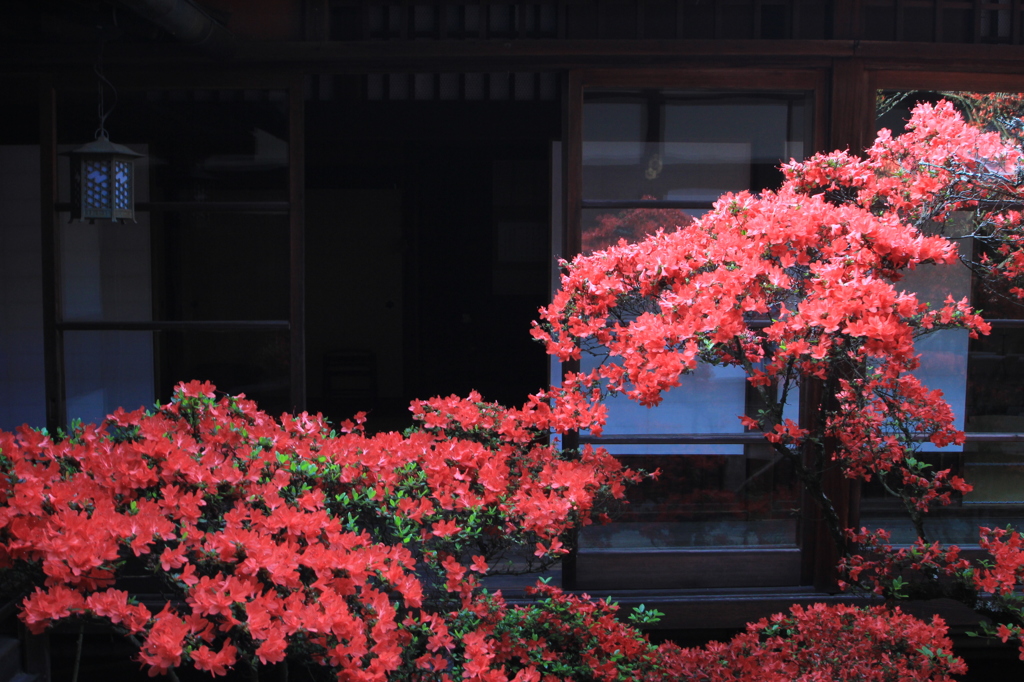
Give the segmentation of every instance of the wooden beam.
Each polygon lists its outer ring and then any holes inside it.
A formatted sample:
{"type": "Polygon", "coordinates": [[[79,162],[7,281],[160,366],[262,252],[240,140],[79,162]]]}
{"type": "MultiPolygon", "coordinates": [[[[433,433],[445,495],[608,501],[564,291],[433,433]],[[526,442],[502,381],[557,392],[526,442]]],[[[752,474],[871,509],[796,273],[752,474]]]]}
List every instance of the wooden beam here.
{"type": "Polygon", "coordinates": [[[564,79],[563,98],[563,165],[562,169],[563,187],[563,224],[565,228],[565,235],[562,246],[563,258],[570,259],[578,253],[581,247],[582,167],[583,134],[582,129],[583,105],[583,78],[581,73],[573,71],[564,79]]]}
{"type": "MultiPolygon", "coordinates": [[[[206,70],[228,71],[234,68],[257,65],[279,69],[307,65],[329,66],[336,69],[385,71],[394,69],[396,64],[418,63],[429,69],[429,61],[450,64],[455,71],[480,71],[481,65],[465,59],[493,60],[494,64],[547,62],[553,65],[585,66],[621,58],[645,60],[677,57],[780,56],[840,56],[853,54],[855,44],[849,41],[803,40],[642,40],[469,39],[463,40],[429,41],[376,40],[324,43],[300,41],[242,42],[231,59],[213,61],[178,44],[110,44],[105,49],[104,58],[106,66],[129,65],[165,66],[175,71],[206,70]]],[[[53,44],[29,45],[0,45],[0,61],[8,72],[24,69],[30,75],[55,64],[70,67],[82,64],[80,46],[53,44]]]]}
{"type": "MultiPolygon", "coordinates": [[[[104,55],[107,65],[126,74],[137,73],[139,82],[211,78],[211,74],[238,80],[261,78],[265,85],[268,72],[351,73],[413,71],[465,72],[640,67],[654,68],[761,65],[799,66],[815,60],[864,58],[866,68],[940,69],[954,71],[1024,73],[1024,45],[905,43],[890,41],[814,40],[478,40],[439,41],[267,42],[243,42],[231,58],[214,62],[177,44],[109,45],[104,55]]],[[[58,67],[63,71],[81,70],[81,48],[73,45],[11,45],[0,45],[0,60],[7,74],[37,75],[58,67]]]]}
{"type": "Polygon", "coordinates": [[[815,61],[816,67],[808,64],[802,68],[796,67],[785,68],[753,67],[712,68],[702,65],[696,65],[683,69],[658,68],[618,69],[589,69],[576,72],[582,87],[641,88],[698,88],[707,87],[742,90],[771,88],[776,89],[811,90],[820,84],[820,72],[828,63],[815,61]]]}
{"type": "Polygon", "coordinates": [[[167,331],[190,332],[288,331],[291,323],[287,320],[162,320],[144,321],[122,320],[105,320],[101,321],[67,321],[58,323],[57,328],[63,331],[167,331]]]}
{"type": "Polygon", "coordinates": [[[977,92],[1019,92],[1024,90],[1020,75],[1011,73],[974,73],[951,70],[897,70],[889,68],[873,71],[871,75],[874,86],[879,89],[892,90],[972,91],[977,92]]]}

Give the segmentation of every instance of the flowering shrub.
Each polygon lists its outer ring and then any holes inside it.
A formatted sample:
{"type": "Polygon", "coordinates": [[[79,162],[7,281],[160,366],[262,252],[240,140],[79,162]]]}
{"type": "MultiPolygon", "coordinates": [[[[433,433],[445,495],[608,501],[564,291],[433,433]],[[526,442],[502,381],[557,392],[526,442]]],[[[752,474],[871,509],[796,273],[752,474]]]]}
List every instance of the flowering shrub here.
{"type": "Polygon", "coordinates": [[[743,367],[765,408],[757,415],[739,416],[748,428],[762,430],[778,454],[787,459],[823,511],[836,545],[845,547],[845,530],[820,484],[829,460],[840,461],[848,477],[877,477],[902,500],[917,525],[929,505],[946,502],[970,486],[948,471],[933,472],[913,456],[919,440],[940,446],[963,442],[948,405],[909,373],[919,365],[913,339],[935,329],[964,328],[973,336],[988,333],[988,326],[963,299],[932,309],[898,286],[903,273],[925,263],[954,263],[958,253],[953,242],[922,230],[985,193],[963,179],[962,170],[982,167],[1001,177],[1012,174],[1020,154],[996,135],[967,126],[948,105],[918,107],[907,134],[894,139],[883,132],[865,160],[841,151],[784,166],[786,181],[777,192],[726,194],[700,219],[633,244],[624,243],[568,263],[561,289],[533,332],[561,360],[578,359],[584,350],[603,354],[607,360],[588,375],[575,378],[574,388],[582,392],[623,393],[645,405],[654,405],[700,362],[743,367]],[[812,379],[821,382],[825,396],[811,425],[799,426],[782,415],[800,385],[812,379]]]}
{"type": "MultiPolygon", "coordinates": [[[[638,477],[601,451],[561,453],[540,441],[536,423],[548,428],[571,403],[535,401],[520,410],[506,410],[471,397],[426,400],[412,406],[419,426],[405,434],[365,435],[358,421],[332,431],[320,418],[305,414],[274,421],[242,397],[215,397],[212,386],[195,382],[180,386],[171,402],[152,412],[115,413],[101,426],[77,426],[63,439],[26,428],[0,435],[0,559],[8,571],[38,577],[38,585],[22,602],[21,619],[37,634],[61,619],[102,619],[137,643],[139,660],[156,676],[189,665],[218,677],[239,664],[252,670],[292,658],[321,665],[341,680],[408,680],[522,682],[724,679],[736,662],[750,660],[749,642],[741,636],[725,648],[683,651],[671,644],[654,646],[638,630],[615,619],[616,606],[538,583],[531,603],[511,604],[482,586],[481,577],[494,569],[533,570],[565,552],[561,539],[570,524],[588,523],[601,502],[623,496],[623,484],[638,477]],[[162,579],[163,600],[143,602],[119,587],[118,579],[142,568],[162,579]],[[537,548],[532,556],[508,566],[507,552],[522,544],[537,548]]],[[[941,680],[959,664],[952,657],[925,668],[918,644],[948,652],[941,627],[918,625],[901,640],[879,638],[863,647],[865,655],[889,657],[894,670],[930,671],[917,679],[941,680]]],[[[870,611],[872,628],[907,629],[906,616],[870,611]]],[[[793,651],[782,646],[758,652],[783,670],[793,651]]],[[[855,627],[870,614],[841,606],[836,616],[855,627]]],[[[648,623],[655,614],[641,610],[633,619],[648,623]]],[[[835,609],[821,606],[814,617],[824,618],[835,609]]],[[[794,627],[799,629],[803,613],[794,611],[794,627]]],[[[800,669],[816,669],[809,658],[800,669]]]]}
{"type": "Polygon", "coordinates": [[[895,609],[816,604],[808,607],[794,606],[789,614],[778,614],[748,625],[745,631],[726,643],[712,642],[702,647],[682,649],[670,642],[655,648],[633,630],[612,618],[613,605],[569,596],[550,586],[539,585],[536,591],[543,597],[533,607],[513,609],[498,628],[506,652],[500,660],[508,661],[528,656],[553,677],[542,677],[547,682],[568,679],[724,682],[731,680],[756,680],[760,682],[900,682],[904,680],[953,681],[951,675],[966,672],[965,663],[953,654],[944,623],[937,616],[929,624],[895,609]],[[507,634],[510,624],[519,641],[507,634]]]}
{"type": "Polygon", "coordinates": [[[1024,213],[1020,212],[1023,157],[1017,141],[1019,98],[973,98],[976,126],[964,121],[949,102],[917,105],[903,135],[882,131],[863,157],[839,151],[783,165],[785,180],[776,192],[725,194],[701,219],[673,224],[635,244],[624,241],[566,264],[561,288],[532,331],[560,360],[573,360],[590,351],[602,359],[594,371],[574,378],[571,389],[592,396],[622,394],[651,407],[701,363],[742,367],[762,406],[756,414],[736,415],[748,429],[757,430],[788,463],[819,510],[841,557],[846,581],[895,599],[911,596],[954,596],[999,622],[999,637],[1024,639],[1024,612],[1013,596],[1024,575],[1024,555],[1016,532],[981,529],[983,546],[993,555],[989,564],[970,564],[957,549],[930,542],[924,525],[928,510],[970,492],[971,486],[953,471],[934,468],[917,454],[923,441],[941,447],[965,440],[940,392],[927,389],[912,373],[920,364],[914,340],[939,329],[966,329],[972,338],[989,332],[989,326],[964,298],[930,307],[900,286],[905,273],[923,265],[954,263],[958,247],[942,234],[956,212],[970,219],[972,236],[984,246],[974,271],[1010,282],[1012,294],[1024,299],[1024,213]],[[850,479],[874,480],[901,502],[919,537],[914,547],[890,547],[885,532],[846,529],[825,489],[825,473],[837,464],[850,479]],[[784,416],[801,386],[813,382],[820,396],[805,423],[797,424],[784,416]]]}
{"type": "Polygon", "coordinates": [[[305,414],[274,421],[242,397],[215,398],[212,385],[195,383],[180,386],[172,401],[153,412],[116,413],[102,426],[77,426],[63,439],[28,429],[1,435],[0,558],[4,567],[38,571],[42,582],[23,602],[22,618],[33,632],[41,632],[54,621],[74,616],[101,616],[138,640],[141,659],[155,675],[187,663],[218,676],[240,661],[250,666],[280,662],[291,648],[353,679],[402,679],[411,670],[458,672],[472,661],[470,643],[487,635],[471,628],[452,639],[455,624],[479,620],[480,576],[501,563],[514,546],[536,547],[533,557],[513,569],[531,570],[564,554],[563,535],[572,524],[588,523],[596,504],[623,496],[623,483],[637,478],[604,452],[561,453],[544,443],[534,422],[548,427],[562,418],[563,406],[539,401],[520,410],[505,410],[478,400],[438,399],[414,406],[420,428],[400,434],[365,435],[359,424],[347,423],[335,433],[320,418],[305,414]],[[140,565],[161,577],[172,598],[153,609],[132,599],[115,581],[124,571],[140,565]]]}
{"type": "Polygon", "coordinates": [[[952,682],[950,675],[966,673],[966,664],[952,653],[952,642],[945,636],[946,626],[937,616],[929,624],[896,610],[890,611],[882,607],[863,609],[843,605],[829,606],[819,604],[807,607],[793,606],[789,615],[781,614],[748,625],[746,631],[726,644],[712,643],[702,648],[681,651],[679,658],[678,678],[702,682],[725,682],[735,680],[757,680],[765,682],[901,682],[905,680],[931,680],[952,682]]]}

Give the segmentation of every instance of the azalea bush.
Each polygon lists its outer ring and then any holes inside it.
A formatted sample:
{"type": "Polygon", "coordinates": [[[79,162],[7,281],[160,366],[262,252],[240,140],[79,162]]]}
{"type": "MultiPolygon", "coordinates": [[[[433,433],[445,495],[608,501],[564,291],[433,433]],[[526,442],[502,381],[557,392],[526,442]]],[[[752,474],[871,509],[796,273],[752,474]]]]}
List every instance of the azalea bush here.
{"type": "Polygon", "coordinates": [[[784,181],[778,191],[726,194],[700,219],[670,226],[641,241],[616,245],[567,264],[561,288],[532,331],[561,361],[579,360],[584,352],[599,356],[597,369],[572,377],[571,390],[601,397],[620,394],[652,407],[700,363],[742,367],[762,406],[755,414],[736,415],[748,429],[762,432],[778,457],[788,462],[822,517],[842,561],[843,585],[863,587],[889,598],[953,596],[998,623],[987,628],[1005,640],[1021,639],[1024,611],[1015,591],[1024,583],[1024,554],[1017,531],[979,528],[980,544],[992,557],[981,563],[967,561],[957,547],[932,543],[925,526],[929,511],[969,493],[972,487],[954,471],[934,466],[921,452],[923,442],[939,448],[965,442],[940,391],[930,390],[913,373],[921,364],[915,341],[940,329],[964,329],[974,339],[991,329],[966,298],[929,306],[901,284],[907,273],[925,265],[949,265],[961,259],[949,225],[968,222],[968,235],[982,245],[980,258],[968,263],[979,278],[995,282],[1018,298],[1024,298],[1024,217],[1020,210],[1024,169],[1016,135],[1022,119],[1005,115],[1020,102],[975,98],[977,121],[968,123],[949,102],[917,105],[901,136],[884,129],[864,156],[838,151],[783,165],[784,181]],[[913,547],[892,547],[886,529],[846,528],[827,490],[826,475],[837,466],[848,478],[875,482],[901,504],[918,536],[913,547]],[[803,387],[813,387],[817,400],[805,424],[785,417],[803,387]]]}
{"type": "Polygon", "coordinates": [[[939,446],[963,442],[948,404],[910,373],[920,365],[914,338],[938,329],[967,329],[973,337],[990,329],[965,300],[950,300],[932,309],[898,285],[905,272],[926,264],[949,264],[957,261],[957,247],[945,237],[923,231],[978,198],[959,170],[983,167],[1002,178],[1015,172],[1020,153],[997,136],[967,126],[949,106],[919,108],[907,134],[894,139],[883,133],[864,159],[842,151],[784,166],[786,180],[777,192],[725,194],[703,218],[635,243],[625,243],[572,261],[552,304],[545,308],[533,334],[562,360],[578,360],[585,351],[603,355],[604,361],[590,373],[572,378],[575,391],[626,396],[652,407],[700,362],[742,367],[764,407],[756,415],[737,415],[748,428],[763,431],[778,455],[786,459],[823,512],[836,545],[846,547],[846,531],[822,487],[822,476],[832,461],[840,462],[849,477],[879,477],[903,502],[917,525],[927,507],[970,489],[963,480],[947,471],[930,471],[913,455],[921,439],[939,446]],[[812,424],[799,425],[783,416],[802,384],[819,381],[823,396],[812,424]]]}
{"type": "Polygon", "coordinates": [[[951,674],[962,674],[967,670],[963,661],[952,652],[952,643],[945,634],[945,624],[937,617],[928,623],[903,613],[897,608],[876,607],[865,609],[844,605],[829,606],[818,604],[807,607],[794,606],[789,614],[780,614],[748,625],[745,631],[726,644],[712,643],[705,647],[681,651],[678,660],[677,678],[702,682],[723,682],[749,680],[764,682],[898,682],[908,680],[940,680],[952,682],[951,674]]]}
{"type": "MultiPolygon", "coordinates": [[[[822,607],[777,621],[787,626],[751,649],[750,635],[704,651],[652,645],[636,627],[616,619],[616,605],[566,593],[543,582],[530,590],[533,600],[516,604],[485,588],[481,579],[489,573],[539,570],[564,553],[568,528],[591,522],[601,504],[623,497],[623,485],[639,478],[602,451],[560,452],[543,438],[554,425],[590,423],[591,413],[563,395],[536,397],[520,410],[507,410],[473,397],[426,400],[412,405],[418,426],[405,433],[364,434],[359,418],[335,428],[309,414],[272,419],[243,397],[217,396],[212,385],[195,382],[181,385],[170,402],[152,411],[116,412],[102,425],[76,425],[65,435],[27,429],[0,435],[0,559],[6,571],[35,586],[21,604],[21,618],[35,634],[61,622],[103,621],[135,643],[139,660],[154,676],[190,666],[218,677],[237,667],[251,671],[288,660],[317,667],[340,680],[477,680],[481,682],[523,682],[718,679],[760,657],[782,663],[810,643],[796,634],[816,619],[835,617],[848,624],[831,639],[836,646],[865,619],[886,632],[909,630],[902,638],[880,637],[862,645],[866,655],[891,657],[893,670],[928,670],[921,679],[945,680],[963,664],[921,651],[949,652],[943,625],[918,623],[910,630],[901,614],[822,607]],[[161,581],[145,595],[130,594],[118,580],[143,573],[161,581]]],[[[658,614],[641,610],[631,617],[637,625],[652,622],[658,614]]]]}
{"type": "Polygon", "coordinates": [[[484,645],[505,608],[498,594],[485,598],[478,578],[491,570],[536,571],[566,552],[562,541],[571,526],[588,523],[597,504],[623,496],[623,484],[638,477],[602,452],[561,453],[545,443],[546,429],[561,419],[586,419],[567,404],[538,401],[519,410],[504,410],[471,397],[428,401],[414,406],[420,427],[403,434],[364,435],[360,424],[348,422],[335,431],[320,418],[306,414],[274,420],[242,397],[216,397],[212,386],[195,382],[180,386],[172,401],[152,412],[114,413],[103,426],[77,425],[62,438],[26,428],[0,436],[1,563],[10,570],[38,577],[39,584],[22,604],[22,620],[37,634],[61,619],[87,616],[106,619],[138,643],[140,659],[155,675],[189,663],[218,676],[237,663],[250,667],[283,661],[290,650],[334,670],[343,679],[478,678],[495,654],[484,645]],[[168,598],[157,604],[141,603],[117,585],[117,578],[133,572],[157,575],[168,598]]]}

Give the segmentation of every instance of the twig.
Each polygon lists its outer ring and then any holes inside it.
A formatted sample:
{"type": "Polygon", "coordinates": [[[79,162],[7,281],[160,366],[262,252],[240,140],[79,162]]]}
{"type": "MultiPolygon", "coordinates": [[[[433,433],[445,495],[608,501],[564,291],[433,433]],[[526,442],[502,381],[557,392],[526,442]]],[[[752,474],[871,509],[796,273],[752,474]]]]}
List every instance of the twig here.
{"type": "Polygon", "coordinates": [[[73,671],[71,679],[71,682],[77,682],[80,669],[80,663],[82,651],[84,634],[84,623],[80,624],[77,640],[73,671]]]}

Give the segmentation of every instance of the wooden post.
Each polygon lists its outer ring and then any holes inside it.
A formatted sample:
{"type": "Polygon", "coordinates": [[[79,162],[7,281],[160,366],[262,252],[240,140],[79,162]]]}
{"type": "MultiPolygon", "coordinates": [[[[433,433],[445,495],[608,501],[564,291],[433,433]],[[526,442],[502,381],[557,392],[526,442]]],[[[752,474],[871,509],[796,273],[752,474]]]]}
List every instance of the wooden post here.
{"type": "Polygon", "coordinates": [[[304,40],[318,43],[330,40],[330,3],[326,0],[305,0],[304,7],[304,40]]]}
{"type": "Polygon", "coordinates": [[[872,127],[874,120],[875,97],[870,88],[870,80],[861,60],[854,58],[846,58],[833,60],[829,138],[828,150],[849,148],[853,153],[860,153],[869,145],[873,135],[872,127]]]}
{"type": "Polygon", "coordinates": [[[289,311],[290,333],[290,403],[292,410],[297,412],[305,409],[306,399],[305,314],[305,243],[304,208],[305,188],[304,119],[305,79],[302,74],[294,75],[289,86],[289,236],[290,307],[289,311]]]}
{"type": "Polygon", "coordinates": [[[43,77],[39,86],[40,209],[42,272],[44,376],[46,403],[46,426],[52,431],[66,425],[66,412],[63,334],[57,324],[62,320],[60,232],[59,217],[55,209],[58,197],[57,172],[56,91],[51,77],[43,77]]]}
{"type": "Polygon", "coordinates": [[[50,635],[46,633],[39,635],[31,634],[24,625],[19,624],[19,637],[23,650],[23,657],[25,672],[36,676],[36,682],[50,682],[52,676],[51,671],[51,656],[50,635]]]}

